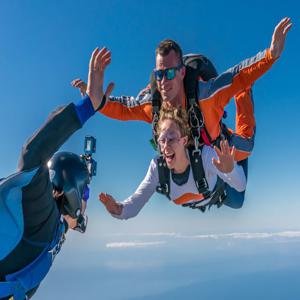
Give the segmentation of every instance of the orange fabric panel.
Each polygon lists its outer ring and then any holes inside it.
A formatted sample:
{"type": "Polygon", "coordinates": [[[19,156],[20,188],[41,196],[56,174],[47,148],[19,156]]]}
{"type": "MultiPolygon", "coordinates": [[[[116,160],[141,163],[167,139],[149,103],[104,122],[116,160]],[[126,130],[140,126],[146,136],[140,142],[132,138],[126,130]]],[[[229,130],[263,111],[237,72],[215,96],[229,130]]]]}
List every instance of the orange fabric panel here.
{"type": "Polygon", "coordinates": [[[152,107],[151,103],[145,103],[145,104],[134,107],[127,107],[118,102],[114,102],[108,101],[107,102],[103,108],[99,112],[111,118],[112,118],[123,121],[132,120],[137,120],[144,121],[150,123],[152,123],[152,107]]]}
{"type": "Polygon", "coordinates": [[[188,201],[195,200],[203,200],[204,198],[202,194],[187,193],[174,200],[173,201],[175,204],[180,205],[181,205],[188,202],[188,201]]]}
{"type": "Polygon", "coordinates": [[[250,88],[240,93],[235,97],[236,111],[236,124],[235,133],[240,136],[244,138],[252,138],[254,134],[254,130],[256,125],[254,115],[254,109],[250,93],[250,88]]]}
{"type": "Polygon", "coordinates": [[[213,97],[206,101],[201,101],[199,102],[200,108],[202,112],[206,128],[212,140],[214,140],[219,136],[220,132],[220,125],[219,123],[223,116],[224,111],[224,107],[221,107],[217,105],[217,97],[213,97]]]}

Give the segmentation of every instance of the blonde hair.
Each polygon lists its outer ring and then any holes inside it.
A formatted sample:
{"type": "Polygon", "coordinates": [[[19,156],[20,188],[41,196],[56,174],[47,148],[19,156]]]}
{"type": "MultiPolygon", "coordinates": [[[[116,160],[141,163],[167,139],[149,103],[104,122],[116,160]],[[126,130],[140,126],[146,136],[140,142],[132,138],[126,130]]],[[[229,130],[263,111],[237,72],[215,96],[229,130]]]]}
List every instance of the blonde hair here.
{"type": "Polygon", "coordinates": [[[157,134],[159,135],[161,132],[161,127],[162,123],[166,120],[170,120],[174,122],[177,126],[180,132],[182,137],[187,136],[190,143],[191,139],[191,133],[189,124],[188,119],[188,115],[186,111],[180,107],[177,108],[172,106],[166,102],[163,102],[160,111],[160,115],[159,120],[157,126],[157,134]]]}

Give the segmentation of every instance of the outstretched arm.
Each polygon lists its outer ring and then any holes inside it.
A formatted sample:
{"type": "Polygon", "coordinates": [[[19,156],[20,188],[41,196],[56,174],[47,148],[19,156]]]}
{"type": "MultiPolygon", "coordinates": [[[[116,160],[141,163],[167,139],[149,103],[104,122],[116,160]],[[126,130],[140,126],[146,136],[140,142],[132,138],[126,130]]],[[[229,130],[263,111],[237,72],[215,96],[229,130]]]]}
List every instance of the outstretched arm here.
{"type": "Polygon", "coordinates": [[[100,202],[102,202],[108,211],[114,217],[120,219],[126,219],[130,218],[135,217],[148,201],[151,197],[155,191],[158,184],[158,178],[156,162],[152,160],[147,173],[145,177],[137,189],[134,194],[133,194],[125,200],[121,202],[117,202],[111,195],[104,193],[100,193],[99,198],[100,202]]]}
{"type": "MultiPolygon", "coordinates": [[[[144,121],[150,123],[152,122],[152,105],[150,91],[150,87],[148,86],[140,92],[136,97],[132,96],[113,96],[105,97],[103,100],[99,110],[98,111],[102,114],[110,118],[116,119],[122,121],[137,120],[144,121]]],[[[78,88],[83,97],[86,93],[87,85],[82,79],[78,78],[72,81],[71,84],[73,87],[78,88]]]]}
{"type": "Polygon", "coordinates": [[[292,25],[290,18],[285,18],[279,22],[279,24],[275,27],[271,42],[270,48],[249,59],[244,60],[239,64],[231,68],[214,79],[211,80],[206,83],[200,82],[200,100],[207,100],[211,98],[217,99],[216,104],[219,107],[223,108],[230,100],[234,95],[250,86],[260,77],[266,72],[267,72],[275,61],[282,54],[287,33],[292,25]]]}
{"type": "Polygon", "coordinates": [[[89,97],[87,97],[76,104],[72,103],[64,107],[59,108],[49,116],[45,123],[26,143],[23,147],[19,164],[19,170],[29,170],[41,166],[45,166],[48,161],[52,156],[66,141],[66,140],[86,122],[88,118],[92,116],[101,104],[103,97],[109,95],[113,87],[113,83],[109,85],[104,94],[103,89],[103,74],[105,69],[109,64],[110,59],[108,51],[104,48],[100,50],[97,47],[92,54],[90,61],[87,89],[89,97]]]}

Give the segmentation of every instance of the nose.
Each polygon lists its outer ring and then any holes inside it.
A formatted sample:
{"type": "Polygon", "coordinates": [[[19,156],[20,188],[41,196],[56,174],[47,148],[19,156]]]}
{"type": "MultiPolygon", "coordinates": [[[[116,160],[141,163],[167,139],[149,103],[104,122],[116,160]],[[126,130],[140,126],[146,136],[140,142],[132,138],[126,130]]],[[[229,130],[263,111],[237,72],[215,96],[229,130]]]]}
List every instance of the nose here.
{"type": "Polygon", "coordinates": [[[162,150],[170,150],[171,147],[170,146],[169,140],[166,140],[163,145],[161,145],[162,150]]]}
{"type": "Polygon", "coordinates": [[[161,81],[160,80],[161,84],[163,84],[167,81],[166,76],[166,74],[164,74],[161,81]]]}

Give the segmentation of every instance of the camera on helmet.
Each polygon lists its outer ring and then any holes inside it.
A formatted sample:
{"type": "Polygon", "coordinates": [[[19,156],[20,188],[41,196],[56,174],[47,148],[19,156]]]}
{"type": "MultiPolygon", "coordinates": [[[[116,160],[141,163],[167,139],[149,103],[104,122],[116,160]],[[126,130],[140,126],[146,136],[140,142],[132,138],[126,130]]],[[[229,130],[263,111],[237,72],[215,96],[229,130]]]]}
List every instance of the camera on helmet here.
{"type": "Polygon", "coordinates": [[[92,157],[92,156],[96,151],[96,139],[92,136],[87,136],[85,137],[84,146],[84,154],[80,156],[84,161],[87,167],[89,173],[90,179],[90,181],[93,176],[96,176],[97,170],[97,163],[92,157]]]}

